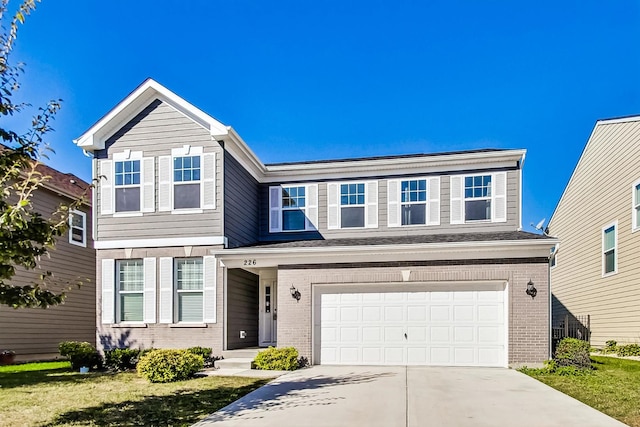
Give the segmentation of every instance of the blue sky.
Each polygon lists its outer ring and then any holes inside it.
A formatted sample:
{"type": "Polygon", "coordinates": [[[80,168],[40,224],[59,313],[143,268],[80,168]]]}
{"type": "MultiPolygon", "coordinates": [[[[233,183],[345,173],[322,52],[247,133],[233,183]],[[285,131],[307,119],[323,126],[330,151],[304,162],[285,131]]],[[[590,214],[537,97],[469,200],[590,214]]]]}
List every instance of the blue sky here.
{"type": "MultiPolygon", "coordinates": [[[[20,98],[41,106],[50,98],[62,98],[64,102],[49,140],[55,151],[48,164],[90,180],[90,161],[71,142],[149,76],[224,123],[234,127],[264,163],[274,162],[489,148],[527,148],[524,172],[523,226],[550,217],[597,119],[640,113],[640,0],[608,2],[576,0],[527,2],[501,1],[320,1],[312,2],[115,0],[111,1],[43,1],[20,30],[13,60],[27,63],[20,98]]],[[[23,124],[16,118],[2,120],[15,127],[23,124]]]]}

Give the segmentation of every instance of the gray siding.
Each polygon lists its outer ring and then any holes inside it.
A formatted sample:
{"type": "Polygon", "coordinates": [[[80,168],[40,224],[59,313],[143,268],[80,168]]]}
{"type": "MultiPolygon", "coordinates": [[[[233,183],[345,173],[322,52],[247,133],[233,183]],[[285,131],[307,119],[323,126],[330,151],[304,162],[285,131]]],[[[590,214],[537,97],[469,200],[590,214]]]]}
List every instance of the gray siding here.
{"type": "MultiPolygon", "coordinates": [[[[265,241],[278,240],[293,240],[321,238],[328,239],[337,238],[372,237],[382,237],[431,233],[435,234],[454,233],[514,231],[520,227],[520,178],[521,170],[508,170],[507,175],[507,222],[487,223],[450,224],[450,180],[448,175],[440,175],[440,226],[415,226],[387,227],[387,220],[388,211],[387,202],[387,179],[378,179],[378,228],[350,230],[349,229],[337,230],[327,228],[327,186],[325,181],[318,184],[319,226],[318,232],[296,232],[268,233],[269,207],[268,189],[270,184],[264,184],[260,186],[260,238],[265,241]]],[[[372,179],[367,177],[362,177],[363,181],[372,179]]]]}
{"type": "MultiPolygon", "coordinates": [[[[17,360],[31,360],[52,358],[58,356],[58,344],[62,341],[72,340],[85,341],[95,344],[95,252],[91,244],[91,212],[89,207],[83,206],[80,210],[86,213],[87,238],[88,244],[86,248],[70,244],[68,232],[58,238],[55,249],[50,252],[51,256],[42,258],[35,270],[19,269],[10,284],[26,285],[38,280],[40,274],[51,270],[56,284],[66,286],[80,282],[84,284],[79,288],[72,286],[64,305],[45,309],[15,309],[0,305],[0,349],[9,349],[15,351],[17,360]]],[[[63,202],[68,202],[49,190],[41,189],[34,194],[33,205],[35,210],[47,215],[63,202]]],[[[58,286],[52,286],[53,291],[61,288],[58,286]]]]}
{"type": "MultiPolygon", "coordinates": [[[[96,201],[97,223],[97,240],[104,240],[213,236],[222,235],[222,180],[224,163],[222,158],[223,152],[219,144],[211,139],[209,132],[165,103],[156,100],[125,125],[107,141],[105,149],[95,153],[98,159],[112,158],[114,153],[129,149],[143,152],[143,157],[155,157],[155,196],[156,212],[135,216],[118,217],[100,214],[100,189],[98,185],[96,201]],[[216,209],[196,214],[172,214],[168,212],[158,212],[158,157],[171,155],[171,149],[181,147],[185,144],[204,147],[204,153],[216,153],[216,209]]],[[[98,169],[97,173],[99,177],[103,173],[98,169]]]]}
{"type": "Polygon", "coordinates": [[[257,242],[258,238],[259,208],[259,200],[258,183],[238,162],[232,155],[225,151],[224,156],[224,234],[228,239],[228,247],[231,248],[257,242]]]}
{"type": "Polygon", "coordinates": [[[228,350],[258,346],[258,326],[259,322],[258,317],[259,309],[258,305],[259,301],[259,277],[247,271],[239,269],[229,269],[227,275],[227,346],[228,350]],[[246,331],[246,339],[240,339],[240,331],[246,331]]]}

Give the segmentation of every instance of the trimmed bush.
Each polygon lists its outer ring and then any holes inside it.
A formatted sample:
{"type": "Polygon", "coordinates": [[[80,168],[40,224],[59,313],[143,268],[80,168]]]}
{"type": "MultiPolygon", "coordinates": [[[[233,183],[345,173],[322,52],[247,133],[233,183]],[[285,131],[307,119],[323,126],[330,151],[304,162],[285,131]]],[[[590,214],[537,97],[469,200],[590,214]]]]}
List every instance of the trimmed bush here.
{"type": "Polygon", "coordinates": [[[299,367],[298,352],[294,347],[290,347],[278,348],[270,347],[266,350],[259,352],[254,361],[254,363],[257,369],[266,370],[286,370],[291,371],[295,370],[299,367]]]}
{"type": "Polygon", "coordinates": [[[153,383],[164,383],[185,380],[191,378],[197,372],[203,368],[203,357],[187,350],[165,349],[157,349],[149,352],[140,357],[137,367],[138,374],[153,383]]]}
{"type": "Polygon", "coordinates": [[[640,345],[636,344],[629,344],[627,345],[617,346],[616,351],[618,355],[623,357],[630,356],[640,356],[640,345]]]}
{"type": "Polygon", "coordinates": [[[61,355],[69,360],[73,369],[77,370],[81,367],[87,367],[91,369],[98,369],[102,368],[102,357],[95,348],[89,342],[68,341],[60,343],[58,348],[61,355]]]}
{"type": "Polygon", "coordinates": [[[110,370],[115,371],[126,371],[135,369],[142,351],[138,349],[128,349],[113,349],[105,351],[105,367],[110,370]]]}
{"type": "Polygon", "coordinates": [[[582,369],[591,369],[590,348],[589,342],[573,338],[564,338],[558,343],[554,357],[554,360],[558,367],[571,366],[582,369]]]}
{"type": "Polygon", "coordinates": [[[216,358],[212,356],[212,348],[200,347],[201,346],[197,346],[186,349],[194,354],[202,356],[204,363],[204,367],[207,368],[213,367],[216,358]]]}

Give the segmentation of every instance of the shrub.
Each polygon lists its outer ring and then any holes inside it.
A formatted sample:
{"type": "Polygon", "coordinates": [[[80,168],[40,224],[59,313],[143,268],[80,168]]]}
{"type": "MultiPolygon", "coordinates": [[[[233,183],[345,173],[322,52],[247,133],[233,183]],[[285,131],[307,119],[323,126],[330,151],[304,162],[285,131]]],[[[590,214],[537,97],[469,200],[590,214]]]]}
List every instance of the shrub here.
{"type": "Polygon", "coordinates": [[[298,352],[295,348],[291,347],[278,348],[270,347],[266,350],[259,352],[254,361],[254,363],[257,369],[266,370],[286,370],[290,371],[295,370],[299,367],[298,352]]]}
{"type": "Polygon", "coordinates": [[[548,360],[544,362],[544,367],[540,368],[529,368],[526,366],[521,367],[518,371],[531,376],[541,375],[548,374],[552,374],[560,376],[581,376],[591,374],[592,371],[587,369],[581,369],[574,366],[558,366],[555,360],[548,360]]]}
{"type": "Polygon", "coordinates": [[[619,356],[640,356],[640,345],[636,344],[629,344],[627,345],[617,346],[616,351],[619,356]]]}
{"type": "Polygon", "coordinates": [[[110,370],[117,371],[125,371],[135,369],[142,351],[138,349],[113,349],[105,351],[105,367],[110,370]]]}
{"type": "Polygon", "coordinates": [[[573,338],[564,338],[558,343],[554,357],[554,360],[558,367],[567,366],[571,366],[582,369],[591,369],[590,348],[589,343],[585,341],[573,338]]]}
{"type": "Polygon", "coordinates": [[[616,353],[617,351],[617,342],[614,340],[610,340],[606,341],[605,346],[601,351],[603,353],[616,353]]]}
{"type": "Polygon", "coordinates": [[[151,351],[141,356],[137,366],[137,370],[138,374],[153,383],[162,383],[171,382],[189,379],[197,372],[203,368],[203,357],[187,350],[165,349],[161,349],[151,351]]]}
{"type": "Polygon", "coordinates": [[[87,367],[91,369],[98,369],[102,368],[102,358],[96,349],[89,342],[68,341],[60,343],[58,348],[61,355],[68,358],[74,371],[82,367],[87,367]]]}
{"type": "Polygon", "coordinates": [[[197,346],[186,349],[194,354],[199,355],[203,357],[204,367],[207,368],[212,367],[216,358],[212,356],[212,348],[211,348],[197,346]]]}

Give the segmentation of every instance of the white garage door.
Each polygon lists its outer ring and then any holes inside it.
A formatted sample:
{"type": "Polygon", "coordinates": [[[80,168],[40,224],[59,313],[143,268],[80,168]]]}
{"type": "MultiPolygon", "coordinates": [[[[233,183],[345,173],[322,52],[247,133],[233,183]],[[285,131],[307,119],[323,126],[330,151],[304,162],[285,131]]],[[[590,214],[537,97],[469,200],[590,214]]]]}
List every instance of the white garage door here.
{"type": "Polygon", "coordinates": [[[414,365],[487,366],[506,366],[505,335],[505,291],[503,285],[490,284],[484,285],[479,284],[460,290],[432,290],[405,292],[339,292],[329,289],[318,294],[316,315],[321,314],[315,333],[320,335],[320,358],[315,363],[329,364],[414,365]]]}

